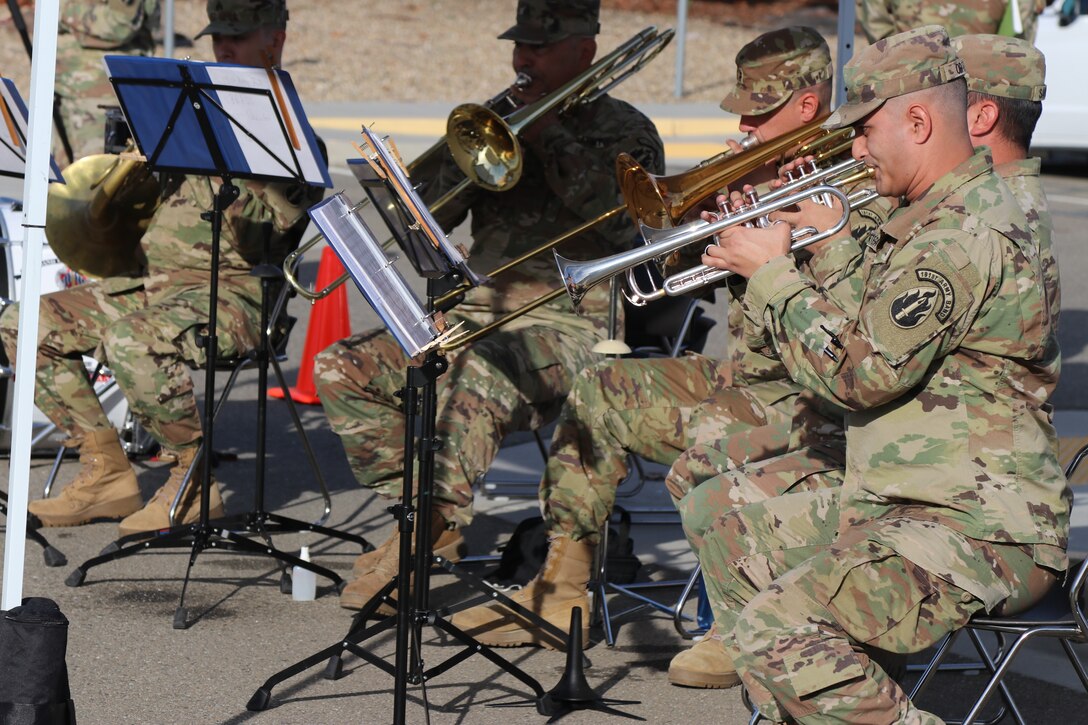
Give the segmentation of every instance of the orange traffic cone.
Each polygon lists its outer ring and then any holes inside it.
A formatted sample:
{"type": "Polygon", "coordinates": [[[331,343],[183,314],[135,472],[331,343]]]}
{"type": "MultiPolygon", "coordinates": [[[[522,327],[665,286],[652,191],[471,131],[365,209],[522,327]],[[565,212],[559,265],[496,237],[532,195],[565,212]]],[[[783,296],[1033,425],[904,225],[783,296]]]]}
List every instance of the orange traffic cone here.
{"type": "MultiPolygon", "coordinates": [[[[312,306],[306,340],[295,386],[291,387],[289,393],[293,401],[303,404],[314,405],[320,403],[313,380],[313,361],[315,356],[331,344],[350,335],[350,324],[347,297],[345,287],[341,285],[327,296],[316,301],[312,306]]],[[[344,267],[333,250],[327,247],[322,252],[317,275],[316,289],[320,290],[331,284],[345,272],[344,267]]],[[[272,388],[267,392],[271,398],[284,398],[283,388],[272,388]]]]}

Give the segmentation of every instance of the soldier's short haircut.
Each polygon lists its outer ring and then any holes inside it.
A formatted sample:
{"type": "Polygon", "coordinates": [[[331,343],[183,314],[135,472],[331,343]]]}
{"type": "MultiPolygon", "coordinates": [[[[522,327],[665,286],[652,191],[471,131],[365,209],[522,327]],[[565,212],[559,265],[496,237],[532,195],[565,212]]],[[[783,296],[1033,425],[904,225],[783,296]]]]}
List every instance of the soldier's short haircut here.
{"type": "Polygon", "coordinates": [[[1016,99],[988,94],[977,91],[969,91],[967,99],[968,105],[989,100],[997,106],[999,113],[996,131],[1012,143],[1025,151],[1029,149],[1034,130],[1042,112],[1042,102],[1026,99],[1016,99]]]}

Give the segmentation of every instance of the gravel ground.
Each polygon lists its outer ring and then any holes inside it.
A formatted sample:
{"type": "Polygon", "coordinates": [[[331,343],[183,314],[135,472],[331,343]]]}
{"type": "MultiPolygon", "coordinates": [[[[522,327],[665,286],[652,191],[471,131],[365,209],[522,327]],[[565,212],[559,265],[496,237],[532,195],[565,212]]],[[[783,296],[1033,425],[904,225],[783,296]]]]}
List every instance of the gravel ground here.
{"type": "MultiPolygon", "coordinates": [[[[515,0],[423,0],[392,2],[378,0],[295,0],[290,5],[292,18],[284,63],[306,101],[467,101],[488,98],[513,80],[509,65],[511,44],[495,37],[513,23],[515,0]]],[[[835,14],[827,4],[810,0],[771,0],[758,3],[694,2],[688,22],[685,95],[678,100],[673,94],[677,43],[673,43],[645,69],[618,88],[615,95],[636,103],[717,102],[734,75],[733,59],[739,46],[759,33],[787,24],[810,24],[820,29],[834,49],[835,14]]],[[[600,53],[608,52],[648,25],[675,27],[675,2],[664,0],[605,0],[601,18],[600,53]]],[[[29,65],[16,31],[5,11],[0,11],[0,72],[14,80],[21,89],[28,89],[29,65]]],[[[176,31],[192,38],[205,23],[204,0],[176,0],[176,31]]],[[[202,38],[191,48],[178,48],[177,55],[211,59],[210,39],[202,38]]],[[[29,23],[32,12],[24,10],[29,23]]]]}

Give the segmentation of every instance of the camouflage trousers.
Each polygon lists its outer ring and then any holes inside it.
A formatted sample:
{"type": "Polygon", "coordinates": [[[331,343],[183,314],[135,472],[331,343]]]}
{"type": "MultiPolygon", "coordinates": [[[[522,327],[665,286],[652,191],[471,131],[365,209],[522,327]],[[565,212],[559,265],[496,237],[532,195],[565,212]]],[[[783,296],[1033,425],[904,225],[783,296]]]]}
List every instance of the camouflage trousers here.
{"type": "MultiPolygon", "coordinates": [[[[93,356],[110,367],[136,418],[162,445],[176,449],[193,445],[201,439],[202,429],[189,368],[204,364],[205,352],[197,342],[210,310],[207,287],[190,287],[152,295],[141,288],[110,295],[99,284],[90,283],[41,297],[35,403],[49,419],[70,436],[111,425],[89,379],[82,356],[93,356]]],[[[218,355],[233,356],[252,348],[259,336],[259,308],[243,295],[234,294],[221,284],[218,311],[218,355]]],[[[13,304],[0,314],[0,335],[9,360],[15,362],[19,306],[13,304]]]]}
{"type": "Polygon", "coordinates": [[[809,442],[802,429],[825,422],[797,413],[801,388],[789,379],[763,381],[722,390],[698,408],[692,418],[691,445],[671,462],[671,467],[665,479],[666,487],[678,508],[682,499],[693,489],[709,479],[746,463],[771,458],[809,442]],[[728,430],[721,424],[732,417],[739,425],[728,430]]]}
{"type": "Polygon", "coordinates": [[[1036,564],[1026,547],[973,540],[943,525],[909,516],[910,507],[888,508],[883,516],[855,524],[840,516],[840,487],[789,494],[736,509],[719,518],[705,534],[699,554],[716,620],[723,612],[735,612],[732,627],[719,618],[725,645],[753,701],[763,715],[776,723],[791,718],[798,723],[939,723],[940,719],[916,709],[898,685],[865,653],[865,646],[896,653],[918,652],[934,644],[985,607],[982,600],[898,554],[897,546],[922,542],[945,552],[983,588],[1002,587],[1008,594],[996,610],[1007,615],[1026,609],[1043,596],[1056,577],[1036,564]]]}
{"type": "Polygon", "coordinates": [[[784,452],[790,440],[792,406],[799,389],[790,381],[765,381],[745,386],[728,385],[724,367],[699,356],[671,359],[609,361],[583,372],[562,411],[540,491],[541,505],[549,531],[595,543],[613,508],[617,488],[628,474],[627,453],[632,453],[659,464],[675,466],[690,450],[715,443],[757,458],[784,452]]]}
{"type": "Polygon", "coordinates": [[[676,358],[607,360],[581,371],[560,413],[539,494],[543,516],[550,532],[595,543],[612,510],[617,487],[628,475],[627,456],[631,452],[654,462],[668,463],[691,444],[691,430],[688,424],[693,410],[716,390],[728,389],[721,371],[728,368],[699,354],[676,358]]]}
{"type": "MultiPolygon", "coordinates": [[[[434,506],[448,521],[464,527],[472,520],[473,483],[489,469],[506,434],[541,427],[555,419],[577,371],[591,364],[596,356],[591,351],[598,333],[539,324],[511,331],[501,330],[449,354],[449,368],[438,380],[437,432],[443,446],[435,454],[434,506]]],[[[400,497],[403,484],[404,415],[396,392],[405,385],[405,371],[410,362],[388,331],[375,330],[334,343],[314,359],[314,380],[331,427],[340,437],[356,480],[385,497],[400,497]]]]}

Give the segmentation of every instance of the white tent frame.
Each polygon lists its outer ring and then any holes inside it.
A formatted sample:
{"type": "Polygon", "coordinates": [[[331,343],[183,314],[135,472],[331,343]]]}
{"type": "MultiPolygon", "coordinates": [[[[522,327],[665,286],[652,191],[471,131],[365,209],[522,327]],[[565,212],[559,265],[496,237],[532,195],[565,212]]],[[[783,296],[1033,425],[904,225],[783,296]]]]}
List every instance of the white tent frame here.
{"type": "MultiPolygon", "coordinates": [[[[37,0],[35,8],[26,165],[23,190],[24,212],[23,272],[19,311],[19,328],[15,366],[17,370],[36,371],[41,275],[26,272],[41,268],[52,138],[52,113],[59,12],[59,0],[37,0]]],[[[8,486],[8,505],[0,610],[9,610],[22,604],[25,552],[26,518],[28,500],[35,374],[22,374],[14,378],[14,398],[11,451],[8,486]]]]}

